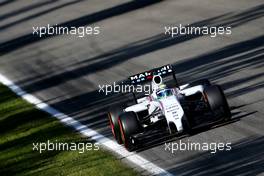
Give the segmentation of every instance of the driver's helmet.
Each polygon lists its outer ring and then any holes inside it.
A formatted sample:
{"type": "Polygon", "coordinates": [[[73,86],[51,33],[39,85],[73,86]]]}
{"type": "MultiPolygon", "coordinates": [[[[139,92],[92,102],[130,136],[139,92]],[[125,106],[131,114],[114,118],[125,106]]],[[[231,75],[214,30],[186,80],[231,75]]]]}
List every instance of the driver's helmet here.
{"type": "Polygon", "coordinates": [[[156,93],[157,98],[160,99],[165,98],[169,96],[173,95],[173,93],[172,89],[160,89],[162,90],[158,90],[156,93]]]}

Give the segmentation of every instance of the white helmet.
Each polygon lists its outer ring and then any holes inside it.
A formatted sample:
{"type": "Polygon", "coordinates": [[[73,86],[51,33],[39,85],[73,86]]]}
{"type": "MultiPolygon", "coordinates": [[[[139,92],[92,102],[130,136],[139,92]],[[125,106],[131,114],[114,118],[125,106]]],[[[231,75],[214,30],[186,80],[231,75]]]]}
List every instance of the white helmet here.
{"type": "Polygon", "coordinates": [[[152,90],[153,92],[159,89],[165,88],[163,87],[165,86],[162,82],[162,77],[159,75],[155,75],[154,77],[153,75],[152,82],[152,90]]]}

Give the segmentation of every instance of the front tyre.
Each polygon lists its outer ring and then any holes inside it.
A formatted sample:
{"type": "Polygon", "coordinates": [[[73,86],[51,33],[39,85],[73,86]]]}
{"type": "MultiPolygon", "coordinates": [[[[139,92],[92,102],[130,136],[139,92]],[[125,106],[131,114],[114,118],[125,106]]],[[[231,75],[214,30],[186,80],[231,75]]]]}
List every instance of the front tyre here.
{"type": "Polygon", "coordinates": [[[204,93],[210,108],[210,109],[214,115],[219,116],[225,120],[226,121],[231,119],[231,112],[228,103],[224,94],[223,91],[220,86],[214,85],[215,86],[210,86],[205,88],[204,93]]]}
{"type": "Polygon", "coordinates": [[[110,108],[109,109],[108,116],[111,129],[113,135],[118,144],[122,144],[122,140],[119,126],[118,121],[119,115],[123,112],[123,108],[122,107],[117,105],[118,106],[113,106],[110,108]]]}
{"type": "Polygon", "coordinates": [[[182,119],[182,123],[184,130],[187,134],[192,135],[194,132],[192,129],[191,125],[189,121],[185,115],[182,119]]]}
{"type": "Polygon", "coordinates": [[[121,114],[118,121],[121,134],[122,142],[123,140],[124,145],[128,151],[132,151],[134,147],[134,143],[132,138],[131,140],[131,137],[132,135],[140,132],[141,127],[138,120],[137,115],[136,113],[131,111],[132,112],[126,112],[121,114]]]}

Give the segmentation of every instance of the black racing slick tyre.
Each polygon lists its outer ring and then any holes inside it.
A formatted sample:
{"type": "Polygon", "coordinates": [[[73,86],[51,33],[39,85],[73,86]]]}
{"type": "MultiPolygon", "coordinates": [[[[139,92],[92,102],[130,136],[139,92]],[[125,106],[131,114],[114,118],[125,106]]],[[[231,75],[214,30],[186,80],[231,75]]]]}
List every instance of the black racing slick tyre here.
{"type": "Polygon", "coordinates": [[[185,133],[191,135],[194,133],[191,126],[189,121],[185,115],[182,119],[182,123],[185,133]]]}
{"type": "Polygon", "coordinates": [[[109,108],[108,115],[110,126],[113,135],[118,144],[122,144],[123,143],[122,141],[121,134],[118,122],[119,116],[122,112],[123,114],[123,108],[120,106],[113,106],[109,108]]]}
{"type": "Polygon", "coordinates": [[[134,148],[134,143],[132,138],[131,140],[131,137],[132,135],[140,132],[141,127],[138,120],[137,115],[136,113],[131,111],[132,112],[126,112],[121,114],[118,121],[121,134],[122,140],[126,149],[129,151],[132,151],[134,148]]]}
{"type": "Polygon", "coordinates": [[[205,95],[211,110],[213,114],[219,116],[225,120],[230,120],[231,118],[231,112],[227,101],[223,91],[220,86],[216,85],[212,86],[210,86],[205,88],[204,92],[204,96],[205,95]]]}

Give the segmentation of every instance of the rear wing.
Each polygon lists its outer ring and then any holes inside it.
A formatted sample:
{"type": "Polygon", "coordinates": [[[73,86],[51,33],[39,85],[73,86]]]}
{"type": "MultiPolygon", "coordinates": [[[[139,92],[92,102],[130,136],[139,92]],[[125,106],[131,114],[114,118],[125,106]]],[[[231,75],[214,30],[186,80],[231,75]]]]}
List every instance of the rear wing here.
{"type": "Polygon", "coordinates": [[[162,78],[166,76],[172,75],[176,80],[175,74],[171,65],[164,65],[164,66],[156,68],[155,68],[151,70],[136,74],[137,75],[130,76],[128,80],[132,85],[141,84],[142,84],[153,81],[152,80],[153,76],[158,75],[160,75],[162,78]]]}
{"type": "MultiPolygon", "coordinates": [[[[148,84],[151,85],[152,79],[153,77],[157,75],[161,76],[164,84],[168,87],[178,87],[178,83],[176,77],[175,72],[172,66],[173,65],[164,65],[164,66],[152,69],[152,70],[147,71],[139,73],[135,75],[130,76],[128,79],[129,84],[135,86],[140,85],[144,85],[148,84]]],[[[138,99],[143,97],[146,96],[142,93],[132,92],[133,94],[134,102],[139,104],[138,99]]]]}

